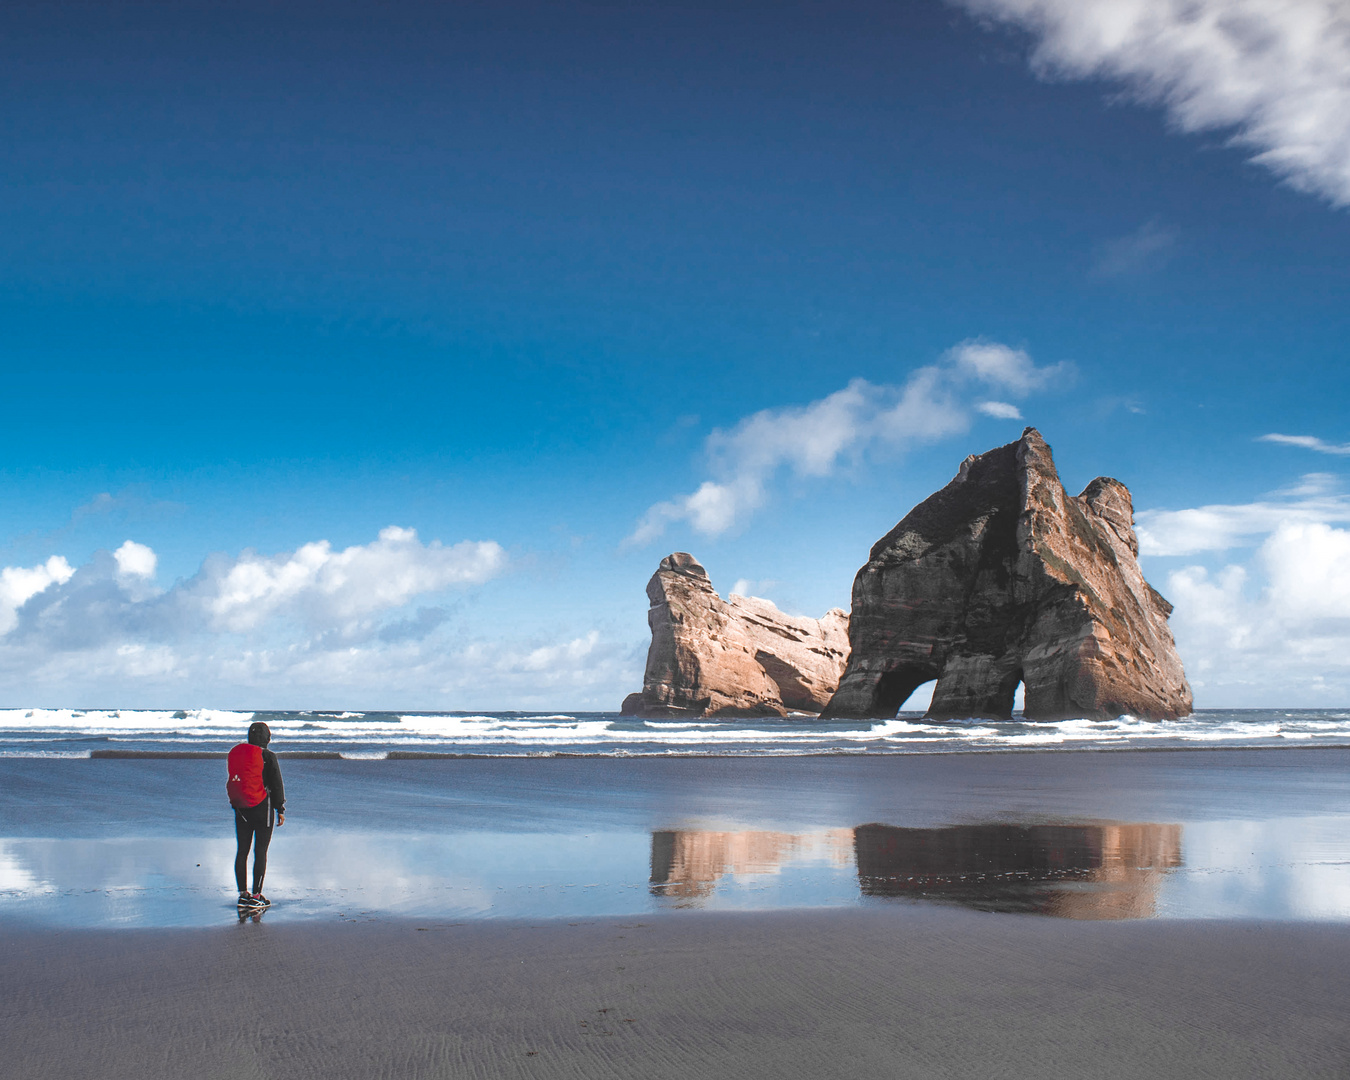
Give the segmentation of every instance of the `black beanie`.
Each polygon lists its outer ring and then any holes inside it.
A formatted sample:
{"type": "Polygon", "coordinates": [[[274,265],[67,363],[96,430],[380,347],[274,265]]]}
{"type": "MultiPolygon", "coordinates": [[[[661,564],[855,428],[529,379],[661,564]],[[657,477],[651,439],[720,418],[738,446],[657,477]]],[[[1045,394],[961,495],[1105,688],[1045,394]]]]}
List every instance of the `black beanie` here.
{"type": "Polygon", "coordinates": [[[270,742],[271,735],[269,727],[260,720],[251,724],[248,730],[248,743],[262,747],[266,747],[270,742]]]}

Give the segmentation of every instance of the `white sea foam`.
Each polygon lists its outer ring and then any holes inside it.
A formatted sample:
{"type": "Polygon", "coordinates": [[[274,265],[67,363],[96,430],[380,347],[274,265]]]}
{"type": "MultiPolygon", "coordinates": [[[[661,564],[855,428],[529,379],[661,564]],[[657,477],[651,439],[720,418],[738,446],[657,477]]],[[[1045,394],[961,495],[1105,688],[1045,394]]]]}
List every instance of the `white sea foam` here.
{"type": "Polygon", "coordinates": [[[76,731],[87,734],[123,732],[170,732],[191,729],[204,732],[213,730],[236,729],[250,721],[256,714],[206,709],[175,711],[130,710],[9,709],[0,711],[0,731],[76,731]]]}
{"type": "Polygon", "coordinates": [[[528,715],[343,712],[252,713],[226,710],[96,710],[0,709],[0,756],[86,756],[99,742],[112,749],[174,750],[223,749],[241,737],[254,717],[266,717],[278,749],[337,751],[348,757],[380,757],[392,750],[505,754],[578,753],[623,755],[661,753],[902,753],[968,749],[991,750],[1181,746],[1350,744],[1350,715],[1343,711],[1208,712],[1161,724],[1126,715],[1112,720],[938,722],[913,716],[873,721],[838,722],[806,717],[753,720],[679,719],[643,721],[597,713],[528,715]]]}

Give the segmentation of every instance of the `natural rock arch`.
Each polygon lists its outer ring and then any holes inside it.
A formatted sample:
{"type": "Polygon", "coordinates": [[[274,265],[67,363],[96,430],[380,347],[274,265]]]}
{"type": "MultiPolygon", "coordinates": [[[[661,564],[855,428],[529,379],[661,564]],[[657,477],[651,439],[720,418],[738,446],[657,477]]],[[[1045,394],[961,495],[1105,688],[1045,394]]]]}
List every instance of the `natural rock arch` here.
{"type": "Polygon", "coordinates": [[[966,459],[954,481],[915,508],[875,546],[853,583],[849,664],[825,713],[827,717],[890,717],[920,684],[937,679],[929,717],[1009,719],[1018,682],[1024,683],[1026,719],[1108,718],[1127,713],[1154,720],[1188,715],[1193,701],[1167,622],[1172,606],[1141,577],[1130,494],[1120,481],[1098,477],[1075,499],[1063,491],[1048,444],[1030,427],[1017,442],[966,459]]]}

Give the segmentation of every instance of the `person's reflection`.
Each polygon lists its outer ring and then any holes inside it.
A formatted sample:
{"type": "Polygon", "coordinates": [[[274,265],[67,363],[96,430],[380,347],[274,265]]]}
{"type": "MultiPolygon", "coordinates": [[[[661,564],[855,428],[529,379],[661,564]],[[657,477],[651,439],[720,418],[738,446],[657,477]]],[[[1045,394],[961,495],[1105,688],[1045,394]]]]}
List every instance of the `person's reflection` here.
{"type": "Polygon", "coordinates": [[[869,823],[854,830],[858,878],[863,896],[896,897],[952,902],[988,911],[1031,912],[1079,919],[1121,919],[1149,917],[1155,912],[1158,887],[1165,872],[1182,864],[1180,825],[1166,824],[1074,825],[977,825],[916,830],[869,823]]]}

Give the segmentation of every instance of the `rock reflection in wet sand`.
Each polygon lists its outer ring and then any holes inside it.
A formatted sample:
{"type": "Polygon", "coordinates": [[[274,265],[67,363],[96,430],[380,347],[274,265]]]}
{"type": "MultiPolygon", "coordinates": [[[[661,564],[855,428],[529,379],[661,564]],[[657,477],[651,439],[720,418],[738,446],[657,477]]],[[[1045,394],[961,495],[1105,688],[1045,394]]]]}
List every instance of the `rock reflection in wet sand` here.
{"type": "Polygon", "coordinates": [[[681,905],[696,906],[710,898],[724,878],[776,874],[789,865],[813,862],[844,871],[856,866],[858,886],[864,897],[892,897],[956,903],[982,910],[1035,913],[1078,919],[1132,919],[1155,915],[1158,889],[1167,871],[1182,865],[1181,825],[1140,823],[1099,825],[968,825],[921,829],[874,824],[801,834],[760,831],[667,830],[651,833],[651,892],[681,905]]]}
{"type": "Polygon", "coordinates": [[[710,896],[719,880],[729,874],[737,876],[776,874],[789,864],[810,861],[823,861],[837,869],[850,868],[854,858],[854,830],[845,828],[802,834],[752,830],[734,831],[687,830],[652,832],[651,890],[654,894],[693,904],[710,896]]]}
{"type": "Polygon", "coordinates": [[[1140,824],[1100,825],[982,825],[919,829],[870,824],[854,829],[859,885],[864,896],[912,898],[951,902],[987,911],[1038,913],[1076,919],[1143,919],[1155,914],[1159,887],[1166,872],[1182,865],[1180,824],[1140,824]]]}

